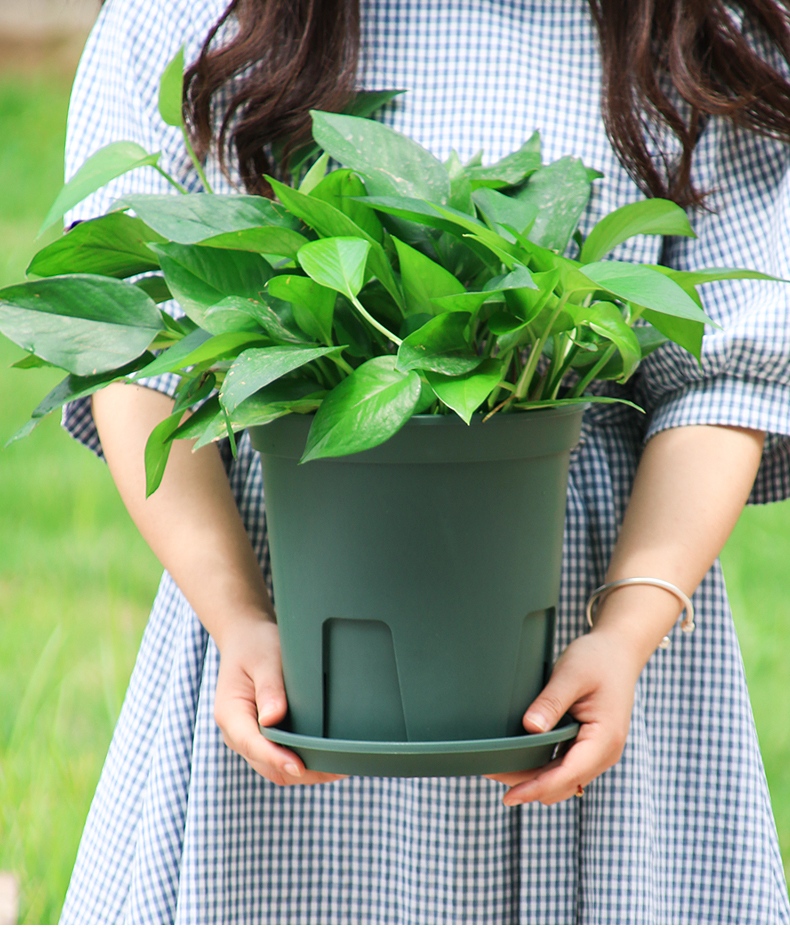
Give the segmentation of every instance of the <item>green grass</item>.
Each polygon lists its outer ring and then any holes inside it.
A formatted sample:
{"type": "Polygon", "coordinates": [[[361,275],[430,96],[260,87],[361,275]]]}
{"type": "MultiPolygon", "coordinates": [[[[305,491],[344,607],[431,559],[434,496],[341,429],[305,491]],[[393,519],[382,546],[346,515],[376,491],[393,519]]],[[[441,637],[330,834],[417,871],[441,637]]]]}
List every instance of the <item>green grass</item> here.
{"type": "MultiPolygon", "coordinates": [[[[130,522],[104,465],[67,437],[52,417],[28,439],[0,453],[0,708],[0,869],[16,872],[22,884],[21,920],[27,923],[56,923],[85,818],[123,696],[160,571],[158,564],[130,522]]],[[[62,155],[68,84],[54,77],[30,75],[0,81],[0,285],[22,279],[41,222],[62,181],[62,155]]],[[[0,337],[0,444],[24,422],[35,404],[60,377],[53,371],[24,372],[7,368],[22,352],[0,337]]]]}
{"type": "Polygon", "coordinates": [[[746,508],[722,554],[722,561],[743,655],[754,713],[779,835],[786,875],[790,878],[790,690],[790,600],[788,596],[788,572],[790,568],[790,500],[779,504],[746,508]]]}
{"type": "MultiPolygon", "coordinates": [[[[0,453],[0,709],[0,870],[16,871],[22,883],[22,920],[31,924],[57,921],[83,824],[120,705],[159,574],[159,567],[127,517],[103,464],[67,437],[51,417],[29,438],[0,453]]],[[[790,873],[790,692],[790,609],[785,578],[790,561],[790,503],[746,511],[726,549],[724,559],[787,869],[790,873]]],[[[41,74],[0,80],[0,285],[21,280],[39,225],[59,187],[68,88],[63,80],[41,74]]],[[[0,337],[0,441],[14,432],[58,376],[51,371],[13,371],[7,366],[22,353],[0,337]]]]}

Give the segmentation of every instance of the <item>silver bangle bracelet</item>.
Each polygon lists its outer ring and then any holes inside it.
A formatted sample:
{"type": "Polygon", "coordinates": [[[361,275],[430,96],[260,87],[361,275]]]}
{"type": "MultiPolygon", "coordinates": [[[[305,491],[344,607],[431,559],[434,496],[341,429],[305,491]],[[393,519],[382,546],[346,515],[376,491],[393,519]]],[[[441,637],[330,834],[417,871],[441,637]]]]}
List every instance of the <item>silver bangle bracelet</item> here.
{"type": "MultiPolygon", "coordinates": [[[[694,607],[689,597],[677,586],[664,580],[650,577],[630,577],[602,585],[593,591],[586,604],[586,616],[589,627],[593,628],[594,618],[593,608],[597,600],[606,595],[616,588],[634,585],[647,585],[659,587],[673,594],[682,604],[686,615],[681,623],[681,628],[684,633],[690,633],[695,629],[694,618],[694,607]]],[[[664,637],[660,647],[666,648],[670,642],[668,637],[664,637]]]]}

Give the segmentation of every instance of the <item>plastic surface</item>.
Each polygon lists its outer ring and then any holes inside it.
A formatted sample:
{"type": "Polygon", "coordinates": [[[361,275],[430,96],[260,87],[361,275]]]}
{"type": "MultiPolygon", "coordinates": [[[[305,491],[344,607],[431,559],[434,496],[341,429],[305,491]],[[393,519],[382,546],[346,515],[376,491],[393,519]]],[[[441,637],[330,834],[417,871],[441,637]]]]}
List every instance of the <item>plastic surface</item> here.
{"type": "Polygon", "coordinates": [[[579,724],[566,717],[558,727],[548,733],[498,739],[438,742],[372,742],[328,739],[305,736],[275,727],[261,728],[261,732],[270,740],[294,749],[310,770],[339,774],[391,777],[423,777],[479,775],[526,770],[544,765],[552,759],[558,746],[574,738],[579,730],[579,724]]]}
{"type": "Polygon", "coordinates": [[[457,417],[416,416],[388,442],[363,454],[298,465],[312,418],[294,415],[251,430],[253,445],[261,452],[274,585],[292,732],[324,739],[399,743],[524,737],[519,718],[548,678],[552,659],[554,615],[559,589],[569,452],[578,439],[583,409],[568,407],[496,417],[467,426],[457,417]]]}

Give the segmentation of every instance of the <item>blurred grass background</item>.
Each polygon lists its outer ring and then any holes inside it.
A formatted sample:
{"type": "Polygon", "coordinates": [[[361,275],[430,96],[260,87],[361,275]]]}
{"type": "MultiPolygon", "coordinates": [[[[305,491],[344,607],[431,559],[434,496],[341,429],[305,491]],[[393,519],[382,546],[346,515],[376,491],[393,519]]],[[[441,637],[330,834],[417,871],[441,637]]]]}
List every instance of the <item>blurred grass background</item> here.
{"type": "MultiPolygon", "coordinates": [[[[17,874],[22,890],[22,923],[56,923],[85,818],[124,693],[160,569],[127,517],[104,465],[67,437],[52,417],[29,438],[0,453],[0,849],[0,870],[17,874]]],[[[790,563],[790,503],[751,509],[744,514],[723,555],[787,870],[790,875],[790,598],[787,580],[790,563]]],[[[37,60],[34,66],[0,74],[0,286],[22,280],[39,226],[59,187],[70,71],[37,60]]],[[[7,367],[23,353],[0,337],[0,444],[25,422],[34,406],[59,377],[48,370],[22,372],[7,367]]]]}

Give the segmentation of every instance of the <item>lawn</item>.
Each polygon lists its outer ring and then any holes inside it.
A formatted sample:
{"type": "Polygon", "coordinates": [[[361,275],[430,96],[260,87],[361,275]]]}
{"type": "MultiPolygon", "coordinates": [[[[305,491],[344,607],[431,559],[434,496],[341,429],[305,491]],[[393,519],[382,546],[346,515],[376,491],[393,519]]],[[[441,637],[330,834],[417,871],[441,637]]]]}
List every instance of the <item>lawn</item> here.
{"type": "MultiPolygon", "coordinates": [[[[160,569],[127,517],[103,465],[64,434],[54,419],[45,421],[30,438],[0,453],[0,709],[0,870],[16,871],[22,883],[22,921],[29,923],[56,923],[84,819],[117,715],[160,569]]],[[[750,509],[742,518],[723,556],[785,859],[790,872],[790,691],[790,606],[786,580],[790,557],[790,504],[750,509]]],[[[38,227],[59,186],[68,87],[62,78],[41,73],[0,79],[0,285],[21,279],[38,227]]],[[[31,409],[58,377],[50,371],[20,372],[7,366],[22,354],[0,337],[0,443],[24,423],[31,409]]]]}

